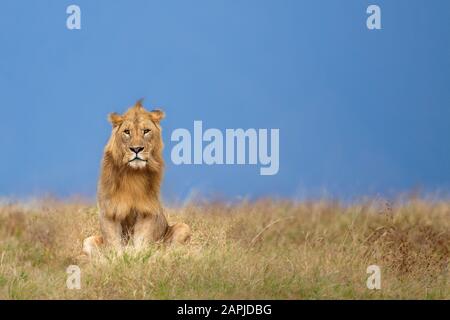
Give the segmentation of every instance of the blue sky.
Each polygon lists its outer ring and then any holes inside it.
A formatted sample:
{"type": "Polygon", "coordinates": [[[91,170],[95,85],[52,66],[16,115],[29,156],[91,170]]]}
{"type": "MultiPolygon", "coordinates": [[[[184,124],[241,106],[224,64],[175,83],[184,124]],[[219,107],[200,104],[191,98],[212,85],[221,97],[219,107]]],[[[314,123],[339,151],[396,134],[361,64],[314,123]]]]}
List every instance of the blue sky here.
{"type": "Polygon", "coordinates": [[[148,1],[1,1],[0,3],[0,101],[2,120],[0,171],[0,196],[28,197],[45,194],[94,196],[103,147],[110,133],[110,126],[105,117],[111,111],[121,112],[139,98],[145,96],[148,109],[157,106],[166,110],[167,117],[163,122],[167,170],[163,187],[165,199],[183,200],[195,193],[229,198],[270,196],[299,198],[326,195],[347,198],[369,195],[390,195],[420,187],[425,192],[448,192],[450,185],[450,36],[450,1],[380,1],[297,0],[269,1],[244,0],[148,1]],[[280,170],[276,176],[260,176],[258,166],[174,166],[170,159],[170,133],[177,128],[193,129],[193,120],[202,120],[205,128],[280,128],[280,170]],[[82,30],[67,30],[66,25],[66,7],[75,3],[81,7],[82,30]],[[379,4],[382,14],[382,30],[369,31],[366,26],[368,4],[379,4]]]}

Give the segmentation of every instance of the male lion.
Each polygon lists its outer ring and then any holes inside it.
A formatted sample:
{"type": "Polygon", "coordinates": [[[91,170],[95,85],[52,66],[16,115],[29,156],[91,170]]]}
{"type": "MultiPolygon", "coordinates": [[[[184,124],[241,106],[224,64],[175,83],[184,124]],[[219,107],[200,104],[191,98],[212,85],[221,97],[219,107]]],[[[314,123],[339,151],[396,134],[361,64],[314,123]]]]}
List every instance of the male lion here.
{"type": "Polygon", "coordinates": [[[142,105],[140,100],[122,115],[111,113],[108,118],[112,125],[112,134],[104,150],[97,195],[99,211],[99,217],[102,236],[91,236],[83,241],[83,252],[90,257],[95,248],[104,243],[111,245],[120,252],[125,244],[132,242],[135,248],[141,249],[148,243],[162,240],[167,243],[186,243],[190,238],[191,232],[189,226],[183,223],[179,223],[169,226],[163,211],[160,200],[160,188],[163,172],[164,163],[162,155],[163,144],[162,140],[160,122],[164,117],[164,113],[159,110],[147,111],[142,105]]]}

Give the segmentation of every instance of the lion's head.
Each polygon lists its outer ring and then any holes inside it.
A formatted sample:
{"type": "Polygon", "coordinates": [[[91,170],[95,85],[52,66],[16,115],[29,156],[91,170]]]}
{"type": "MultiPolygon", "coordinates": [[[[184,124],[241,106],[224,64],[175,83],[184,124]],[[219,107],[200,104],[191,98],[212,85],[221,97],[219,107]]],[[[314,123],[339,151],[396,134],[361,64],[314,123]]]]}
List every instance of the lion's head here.
{"type": "Polygon", "coordinates": [[[163,145],[162,141],[160,121],[164,118],[164,113],[160,110],[147,111],[142,105],[141,99],[134,106],[130,108],[122,115],[115,113],[109,114],[109,120],[113,127],[110,139],[106,147],[105,151],[110,154],[115,165],[127,168],[131,170],[146,170],[157,171],[161,170],[162,165],[162,151],[163,145]]]}

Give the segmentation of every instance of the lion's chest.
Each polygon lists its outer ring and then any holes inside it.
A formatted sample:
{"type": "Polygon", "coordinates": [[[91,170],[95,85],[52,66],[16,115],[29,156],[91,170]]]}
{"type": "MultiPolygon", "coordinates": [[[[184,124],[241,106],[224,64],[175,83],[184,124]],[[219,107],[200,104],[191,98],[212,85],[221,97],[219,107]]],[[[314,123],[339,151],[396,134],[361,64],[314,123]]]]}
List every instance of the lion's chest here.
{"type": "Polygon", "coordinates": [[[141,179],[128,179],[124,178],[117,182],[115,188],[111,190],[105,195],[107,207],[107,211],[117,220],[123,220],[133,213],[137,213],[141,215],[148,215],[154,213],[158,213],[159,207],[158,202],[145,180],[141,179]]]}

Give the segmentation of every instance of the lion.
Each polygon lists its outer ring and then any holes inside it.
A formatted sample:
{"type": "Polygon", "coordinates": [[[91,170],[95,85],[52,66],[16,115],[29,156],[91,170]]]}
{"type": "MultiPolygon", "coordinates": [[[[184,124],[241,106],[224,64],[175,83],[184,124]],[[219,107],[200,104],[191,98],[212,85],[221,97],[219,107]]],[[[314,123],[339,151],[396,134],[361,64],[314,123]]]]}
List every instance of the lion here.
{"type": "Polygon", "coordinates": [[[85,239],[83,243],[83,252],[90,257],[96,248],[102,245],[110,245],[121,253],[125,245],[130,244],[140,250],[150,243],[160,241],[171,244],[183,244],[189,241],[191,234],[190,226],[181,222],[170,226],[164,214],[160,198],[160,190],[164,167],[164,163],[162,155],[163,145],[160,122],[165,116],[164,112],[160,110],[147,111],[139,100],[122,115],[115,113],[109,114],[109,121],[112,125],[112,132],[104,151],[97,191],[97,197],[101,236],[92,236],[85,239]]]}

